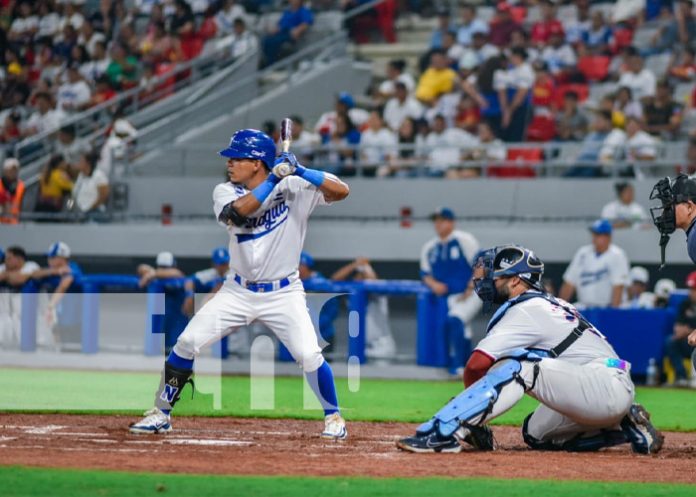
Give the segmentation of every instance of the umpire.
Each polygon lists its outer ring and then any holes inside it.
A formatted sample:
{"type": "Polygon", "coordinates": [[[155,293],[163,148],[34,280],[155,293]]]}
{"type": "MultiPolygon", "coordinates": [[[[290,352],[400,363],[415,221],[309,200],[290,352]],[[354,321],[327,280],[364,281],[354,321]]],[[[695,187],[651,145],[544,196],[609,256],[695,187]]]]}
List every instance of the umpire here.
{"type": "MultiPolygon", "coordinates": [[[[687,250],[691,260],[696,264],[696,180],[684,174],[680,174],[674,179],[667,177],[660,180],[655,184],[650,196],[650,200],[660,200],[662,205],[651,208],[651,214],[655,225],[660,232],[661,264],[665,265],[665,250],[671,235],[677,228],[685,231],[687,238],[687,250]]],[[[696,348],[696,329],[688,337],[688,344],[696,348]]],[[[696,368],[696,355],[691,358],[696,368]]]]}

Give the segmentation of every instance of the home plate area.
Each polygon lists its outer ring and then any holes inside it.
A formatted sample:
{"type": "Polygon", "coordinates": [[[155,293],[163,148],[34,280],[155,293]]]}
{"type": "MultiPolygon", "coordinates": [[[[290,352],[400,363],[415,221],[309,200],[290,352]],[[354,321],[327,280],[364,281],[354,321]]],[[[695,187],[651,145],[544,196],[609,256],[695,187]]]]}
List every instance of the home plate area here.
{"type": "Polygon", "coordinates": [[[120,416],[0,414],[0,465],[14,465],[211,474],[401,477],[421,476],[533,478],[617,481],[693,482],[693,469],[696,464],[696,433],[667,433],[665,447],[658,456],[641,456],[631,453],[629,445],[594,453],[571,453],[531,451],[524,446],[519,427],[493,427],[499,450],[492,452],[465,451],[459,454],[434,454],[418,455],[399,451],[395,446],[396,439],[412,434],[416,425],[400,423],[348,422],[349,438],[344,441],[327,441],[319,438],[324,420],[253,419],[173,417],[174,432],[164,435],[131,435],[126,429],[137,417],[120,416]]]}

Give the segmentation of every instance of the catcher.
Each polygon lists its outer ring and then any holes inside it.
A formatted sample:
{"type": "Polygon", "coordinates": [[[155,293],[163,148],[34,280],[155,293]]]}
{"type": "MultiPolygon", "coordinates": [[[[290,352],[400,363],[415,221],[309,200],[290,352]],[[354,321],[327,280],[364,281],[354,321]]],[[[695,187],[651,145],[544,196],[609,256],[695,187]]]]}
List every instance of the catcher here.
{"type": "Polygon", "coordinates": [[[591,451],[629,442],[636,453],[651,454],[659,452],[665,438],[650,424],[648,411],[634,402],[634,387],[629,374],[630,364],[620,359],[604,336],[571,305],[544,292],[541,283],[544,266],[532,251],[520,246],[508,245],[486,250],[478,258],[473,275],[476,292],[483,302],[485,311],[493,304],[502,304],[489,322],[486,336],[474,351],[466,366],[464,377],[466,389],[418,428],[415,436],[399,440],[396,447],[411,452],[461,452],[466,443],[482,451],[496,448],[492,432],[486,423],[513,407],[527,393],[542,404],[524,420],[523,437],[529,448],[542,450],[591,451]]]}

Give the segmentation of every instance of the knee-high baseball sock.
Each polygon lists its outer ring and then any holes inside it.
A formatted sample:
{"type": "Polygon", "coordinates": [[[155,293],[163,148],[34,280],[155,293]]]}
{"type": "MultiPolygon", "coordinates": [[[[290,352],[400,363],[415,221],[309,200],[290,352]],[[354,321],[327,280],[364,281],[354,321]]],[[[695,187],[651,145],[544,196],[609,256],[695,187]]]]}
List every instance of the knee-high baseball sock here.
{"type": "Polygon", "coordinates": [[[310,372],[305,375],[310,386],[322,405],[325,415],[329,415],[334,413],[339,412],[337,396],[335,388],[333,372],[329,364],[325,360],[318,370],[310,372]]]}
{"type": "MultiPolygon", "coordinates": [[[[193,359],[185,359],[178,355],[172,350],[169,355],[166,362],[175,367],[184,370],[189,370],[193,369],[193,359]]],[[[172,409],[161,409],[161,411],[168,415],[169,415],[172,409]]]]}

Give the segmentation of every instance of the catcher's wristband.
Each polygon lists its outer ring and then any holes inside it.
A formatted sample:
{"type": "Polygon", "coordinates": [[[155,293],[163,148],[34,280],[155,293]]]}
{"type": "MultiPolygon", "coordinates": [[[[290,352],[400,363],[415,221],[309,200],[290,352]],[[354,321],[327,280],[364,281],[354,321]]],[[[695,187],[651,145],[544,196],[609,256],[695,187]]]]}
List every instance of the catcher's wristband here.
{"type": "Polygon", "coordinates": [[[266,180],[259,185],[251,192],[254,197],[260,202],[258,203],[263,203],[270,194],[274,188],[278,183],[280,181],[278,177],[271,173],[266,179],[266,180]]]}
{"type": "Polygon", "coordinates": [[[298,165],[296,168],[296,175],[302,178],[318,188],[324,183],[325,173],[322,171],[306,168],[304,166],[298,165]]]}

